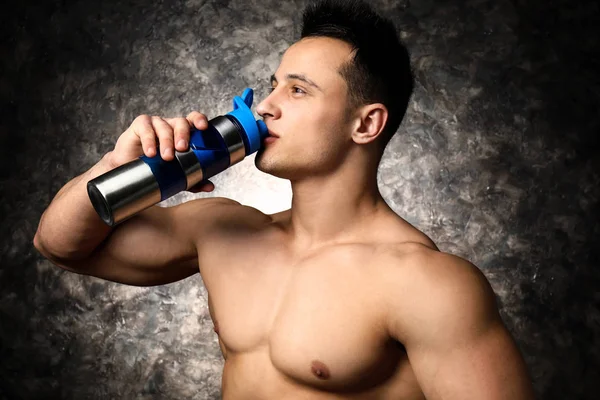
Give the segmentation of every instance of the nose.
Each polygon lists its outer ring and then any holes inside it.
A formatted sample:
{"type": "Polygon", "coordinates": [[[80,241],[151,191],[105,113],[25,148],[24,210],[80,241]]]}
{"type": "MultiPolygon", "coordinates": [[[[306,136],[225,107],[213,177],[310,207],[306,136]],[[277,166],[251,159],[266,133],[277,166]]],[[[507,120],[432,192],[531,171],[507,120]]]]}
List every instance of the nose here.
{"type": "Polygon", "coordinates": [[[272,119],[276,119],[280,118],[281,114],[280,108],[277,104],[275,94],[276,90],[273,90],[270,94],[259,103],[256,108],[256,112],[264,119],[270,118],[272,119]]]}

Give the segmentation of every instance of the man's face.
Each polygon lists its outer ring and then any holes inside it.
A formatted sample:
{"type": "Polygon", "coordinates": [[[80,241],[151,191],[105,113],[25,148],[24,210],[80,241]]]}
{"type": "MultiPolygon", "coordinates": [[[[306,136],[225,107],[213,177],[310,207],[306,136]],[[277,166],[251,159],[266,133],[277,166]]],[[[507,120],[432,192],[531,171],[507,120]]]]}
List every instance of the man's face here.
{"type": "Polygon", "coordinates": [[[352,47],[343,41],[329,38],[305,38],[291,46],[284,55],[279,67],[273,76],[273,92],[257,106],[257,111],[263,118],[272,134],[280,137],[259,150],[255,162],[259,170],[284,179],[300,179],[308,176],[323,175],[333,172],[340,165],[352,144],[351,132],[352,128],[351,113],[349,109],[347,84],[339,73],[340,67],[351,59],[352,47]]]}

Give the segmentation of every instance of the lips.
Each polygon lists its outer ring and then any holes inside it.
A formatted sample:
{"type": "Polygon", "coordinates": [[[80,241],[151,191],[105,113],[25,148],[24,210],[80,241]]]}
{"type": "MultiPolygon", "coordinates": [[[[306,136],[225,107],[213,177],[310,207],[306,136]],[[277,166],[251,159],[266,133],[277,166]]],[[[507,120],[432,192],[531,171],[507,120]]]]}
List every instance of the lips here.
{"type": "Polygon", "coordinates": [[[280,136],[276,133],[269,129],[268,132],[271,137],[280,138],[280,136]]]}

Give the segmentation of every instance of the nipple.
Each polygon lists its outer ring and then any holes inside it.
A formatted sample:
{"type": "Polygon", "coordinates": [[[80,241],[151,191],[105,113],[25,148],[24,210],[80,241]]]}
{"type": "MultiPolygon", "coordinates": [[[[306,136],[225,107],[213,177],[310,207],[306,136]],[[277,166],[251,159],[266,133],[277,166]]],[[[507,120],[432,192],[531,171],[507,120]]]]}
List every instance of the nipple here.
{"type": "Polygon", "coordinates": [[[314,375],[321,379],[328,379],[330,376],[329,370],[325,364],[319,361],[315,360],[316,361],[313,361],[311,365],[311,369],[314,375]]]}

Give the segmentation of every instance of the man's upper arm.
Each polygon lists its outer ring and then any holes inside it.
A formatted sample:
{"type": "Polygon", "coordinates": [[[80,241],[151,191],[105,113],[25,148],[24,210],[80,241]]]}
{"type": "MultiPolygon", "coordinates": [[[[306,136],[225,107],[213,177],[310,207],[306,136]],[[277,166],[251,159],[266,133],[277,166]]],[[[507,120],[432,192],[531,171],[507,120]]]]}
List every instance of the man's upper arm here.
{"type": "Polygon", "coordinates": [[[426,251],[410,257],[409,264],[396,269],[402,279],[397,282],[398,286],[390,295],[388,324],[391,335],[404,344],[412,367],[419,383],[428,400],[528,400],[535,398],[525,363],[514,341],[500,318],[492,289],[484,276],[476,267],[464,260],[444,253],[426,251]]]}
{"type": "Polygon", "coordinates": [[[59,260],[51,260],[56,264],[67,270],[116,282],[138,286],[146,286],[166,284],[186,278],[199,272],[196,238],[212,231],[232,208],[243,207],[235,201],[222,198],[208,198],[188,202],[171,207],[152,207],[118,225],[102,244],[88,257],[83,260],[66,262],[59,260]]]}

